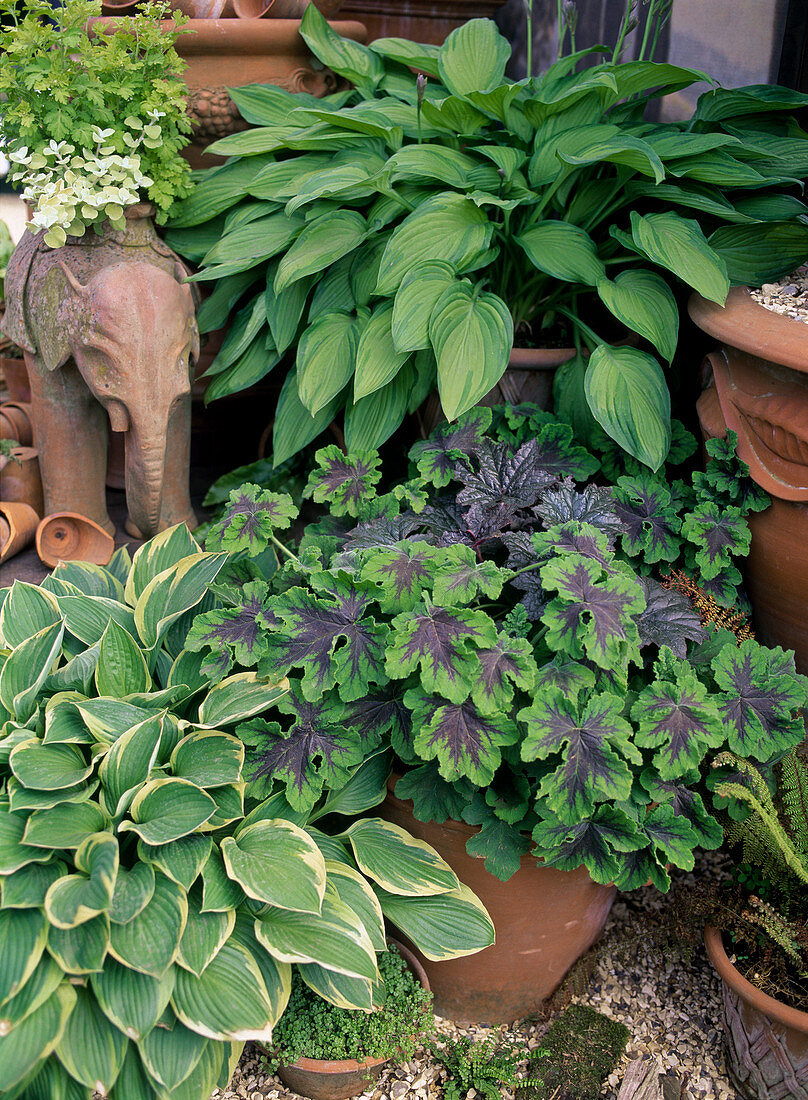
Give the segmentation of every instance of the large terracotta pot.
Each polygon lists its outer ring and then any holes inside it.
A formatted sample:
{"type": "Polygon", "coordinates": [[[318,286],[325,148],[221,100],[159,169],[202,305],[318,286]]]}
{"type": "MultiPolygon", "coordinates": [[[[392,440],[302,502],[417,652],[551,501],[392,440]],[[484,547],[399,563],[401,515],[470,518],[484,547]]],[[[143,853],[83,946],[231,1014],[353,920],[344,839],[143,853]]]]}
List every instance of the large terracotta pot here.
{"type": "MultiPolygon", "coordinates": [[[[300,1095],[315,1100],[343,1100],[366,1091],[369,1081],[377,1079],[384,1068],[393,1059],[389,1058],[367,1058],[360,1062],[355,1060],[327,1060],[300,1058],[295,1063],[278,1067],[278,1075],[287,1086],[300,1095]]],[[[416,979],[426,991],[430,992],[430,984],[426,972],[414,953],[396,940],[388,940],[389,944],[397,950],[416,979]]]]}
{"type": "Polygon", "coordinates": [[[749,465],[751,477],[774,497],[771,508],[748,516],[753,539],[744,575],[752,603],[755,629],[762,642],[795,649],[798,670],[808,674],[808,324],[774,313],[755,302],[746,288],[733,288],[724,308],[695,295],[688,306],[695,324],[720,342],[720,350],[708,356],[704,363],[707,387],[696,405],[704,438],[722,437],[729,428],[738,434],[738,456],[749,465]]]}
{"type": "MultiPolygon", "coordinates": [[[[576,348],[512,348],[508,367],[499,381],[477,404],[491,407],[503,404],[516,405],[523,403],[533,403],[544,409],[550,409],[552,405],[553,383],[556,369],[576,356],[576,348]]],[[[428,437],[436,426],[445,419],[438,394],[434,392],[427,399],[418,412],[422,434],[428,437]]]]}
{"type": "Polygon", "coordinates": [[[730,961],[724,948],[721,931],[709,925],[705,931],[705,941],[709,958],[723,981],[723,1015],[727,1068],[739,1095],[747,1100],[808,1100],[808,1013],[791,1007],[770,997],[744,978],[730,961]]]}
{"type": "Polygon", "coordinates": [[[472,956],[437,963],[421,958],[433,991],[435,1013],[458,1022],[489,1024],[508,1023],[532,1013],[555,990],[569,969],[601,934],[616,894],[615,887],[595,884],[584,867],[571,872],[540,866],[531,854],[522,857],[520,868],[505,884],[485,870],[483,859],[468,855],[465,842],[479,830],[460,822],[424,823],[413,817],[412,803],[396,798],[390,781],[386,800],[379,811],[382,816],[433,846],[488,909],[496,930],[496,944],[472,956]]]}
{"type": "Polygon", "coordinates": [[[482,17],[492,17],[506,0],[348,0],[342,6],[341,17],[359,20],[367,26],[369,41],[382,37],[403,37],[419,42],[441,44],[450,32],[471,18],[482,17]]]}

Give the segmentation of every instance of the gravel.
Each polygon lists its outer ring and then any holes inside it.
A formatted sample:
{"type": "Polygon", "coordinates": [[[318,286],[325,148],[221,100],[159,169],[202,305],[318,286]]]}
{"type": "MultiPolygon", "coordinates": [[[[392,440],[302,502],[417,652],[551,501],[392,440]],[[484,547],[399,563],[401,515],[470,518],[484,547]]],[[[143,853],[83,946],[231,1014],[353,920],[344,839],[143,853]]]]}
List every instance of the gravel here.
{"type": "Polygon", "coordinates": [[[751,290],[752,299],[770,310],[808,324],[808,263],[799,268],[789,276],[775,283],[765,283],[760,289],[751,290]]]}
{"type": "MultiPolygon", "coordinates": [[[[571,1001],[585,1004],[626,1024],[632,1035],[622,1063],[604,1086],[602,1098],[616,1100],[625,1070],[631,1060],[642,1057],[656,1059],[661,1072],[675,1072],[683,1086],[682,1100],[736,1100],[736,1094],[725,1073],[721,1024],[721,985],[700,946],[689,961],[638,946],[633,952],[601,952],[587,990],[572,996],[571,1001]]],[[[445,1071],[421,1050],[412,1062],[387,1069],[374,1087],[362,1094],[362,1100],[440,1100],[445,1071]]],[[[228,1089],[213,1092],[213,1100],[300,1100],[280,1082],[262,1068],[257,1050],[248,1045],[228,1089]]],[[[436,1019],[438,1044],[443,1036],[471,1035],[478,1039],[497,1034],[503,1043],[522,1043],[529,1051],[539,1047],[550,1020],[539,1017],[496,1028],[460,1027],[448,1020],[436,1019]]],[[[650,887],[617,899],[606,932],[626,927],[633,916],[663,908],[667,898],[650,887]]],[[[692,875],[676,874],[679,883],[722,872],[722,856],[704,853],[692,875]]],[[[512,1094],[503,1088],[503,1100],[512,1100],[512,1094]]]]}

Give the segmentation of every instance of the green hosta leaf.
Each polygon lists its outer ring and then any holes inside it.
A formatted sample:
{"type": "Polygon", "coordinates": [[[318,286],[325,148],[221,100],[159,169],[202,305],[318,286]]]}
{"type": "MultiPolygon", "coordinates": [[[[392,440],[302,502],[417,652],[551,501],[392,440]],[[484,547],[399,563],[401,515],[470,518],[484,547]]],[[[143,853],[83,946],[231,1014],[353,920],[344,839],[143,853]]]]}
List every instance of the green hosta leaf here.
{"type": "Polygon", "coordinates": [[[406,364],[395,377],[380,389],[348,406],[345,415],[345,443],[349,452],[377,449],[385,443],[401,424],[409,408],[415,377],[411,364],[406,364]]]}
{"type": "Polygon", "coordinates": [[[599,424],[624,450],[655,471],[662,465],[670,447],[670,395],[660,367],[652,356],[631,347],[613,347],[602,343],[593,352],[584,380],[584,391],[589,408],[599,424]]]}
{"type": "Polygon", "coordinates": [[[160,979],[136,972],[108,958],[102,972],[92,975],[90,981],[93,993],[102,1011],[109,1021],[130,1039],[140,1041],[151,1032],[167,1007],[174,986],[174,972],[170,970],[160,979]]]}
{"type": "Polygon", "coordinates": [[[385,71],[380,57],[368,48],[340,35],[332,29],[315,5],[307,5],[300,27],[300,33],[313,53],[326,66],[355,85],[366,98],[371,98],[385,71]]]}
{"type": "Polygon", "coordinates": [[[57,600],[53,595],[40,587],[17,580],[13,583],[0,611],[0,637],[8,648],[12,649],[41,631],[58,623],[61,617],[57,600]]]}
{"type": "Polygon", "coordinates": [[[403,932],[428,959],[439,961],[475,953],[493,944],[495,938],[494,927],[488,914],[481,902],[467,887],[461,884],[458,890],[432,897],[407,897],[391,894],[377,887],[376,891],[384,914],[390,922],[403,932]]]}
{"type": "Polygon", "coordinates": [[[429,323],[429,335],[437,361],[438,385],[442,405],[448,419],[453,420],[476,404],[496,383],[505,371],[513,342],[513,322],[507,307],[495,294],[480,291],[465,279],[449,287],[435,304],[429,323]]]}
{"type": "Polygon", "coordinates": [[[604,693],[594,696],[582,706],[554,692],[521,711],[518,717],[527,724],[528,733],[521,746],[521,753],[524,760],[549,759],[554,762],[560,753],[561,762],[542,782],[540,793],[550,811],[562,821],[573,824],[592,814],[598,801],[628,799],[632,784],[632,773],[627,763],[641,763],[641,755],[633,746],[631,725],[620,715],[624,704],[617,697],[604,693]]]}
{"type": "Polygon", "coordinates": [[[60,861],[43,864],[30,864],[0,878],[0,897],[3,909],[26,908],[42,908],[48,888],[66,872],[65,864],[60,861]]]}
{"type": "Polygon", "coordinates": [[[11,752],[9,762],[12,772],[24,787],[46,791],[67,789],[85,780],[92,774],[93,765],[86,763],[85,757],[80,748],[69,744],[44,745],[36,738],[18,744],[11,752]]]}
{"type": "Polygon", "coordinates": [[[153,684],[143,653],[130,633],[110,619],[101,639],[95,674],[95,683],[99,695],[124,696],[134,692],[148,692],[153,684]]]}
{"type": "Polygon", "coordinates": [[[492,20],[482,19],[472,19],[450,33],[438,54],[438,63],[441,80],[452,93],[463,97],[471,92],[484,91],[497,87],[503,83],[506,65],[511,52],[508,42],[499,32],[492,20]]]}
{"type": "Polygon", "coordinates": [[[135,608],[135,621],[140,638],[148,648],[153,649],[164,636],[171,624],[201,601],[209,585],[214,579],[226,561],[227,555],[223,553],[212,554],[194,553],[183,559],[178,564],[166,569],[149,582],[138,598],[135,608]]]}
{"type": "Polygon", "coordinates": [[[405,702],[414,708],[413,723],[415,734],[413,746],[419,758],[424,760],[437,759],[441,776],[451,783],[467,777],[477,786],[484,786],[492,782],[494,775],[502,760],[502,747],[515,744],[520,734],[510,718],[500,713],[491,715],[481,714],[470,700],[458,703],[444,703],[442,699],[423,695],[415,688],[405,695],[405,702]]]}
{"type": "Polygon", "coordinates": [[[149,863],[138,862],[130,869],[119,867],[109,913],[110,920],[116,923],[125,924],[141,913],[153,896],[155,887],[155,875],[153,867],[149,863]]]}
{"type": "Polygon", "coordinates": [[[332,421],[344,402],[344,393],[339,393],[313,416],[302,402],[299,395],[297,373],[293,370],[287,375],[278,402],[273,433],[273,462],[276,467],[290,458],[324,431],[332,421]]]}
{"type": "Polygon", "coordinates": [[[354,402],[377,391],[389,382],[398,372],[408,358],[408,352],[399,353],[394,346],[391,325],[392,321],[393,305],[388,302],[376,307],[362,333],[357,348],[354,384],[354,402]]]}
{"type": "Polygon", "coordinates": [[[335,399],[351,379],[355,367],[359,336],[359,330],[356,319],[352,314],[340,312],[327,312],[319,316],[301,335],[297,350],[297,387],[301,402],[313,417],[335,399]]]}
{"type": "Polygon", "coordinates": [[[449,892],[458,888],[457,876],[431,846],[413,837],[400,827],[377,818],[366,818],[356,822],[340,836],[349,840],[359,869],[389,893],[410,896],[423,896],[449,892]]]}
{"type": "Polygon", "coordinates": [[[595,244],[584,230],[567,222],[551,220],[543,221],[529,227],[517,240],[527,255],[534,267],[560,280],[594,286],[605,278],[605,268],[597,253],[595,244]]]}
{"type": "Polygon", "coordinates": [[[426,691],[433,691],[454,702],[462,702],[479,667],[479,660],[469,647],[488,648],[496,642],[496,629],[492,620],[483,612],[463,609],[448,609],[430,606],[419,612],[399,615],[392,621],[393,639],[386,652],[386,670],[391,677],[402,679],[420,668],[421,681],[426,691]]]}
{"type": "MultiPolygon", "coordinates": [[[[139,841],[138,852],[141,858],[160,871],[187,891],[198,878],[210,856],[212,848],[212,840],[208,837],[195,833],[164,845],[151,846],[139,841]]],[[[210,792],[215,801],[216,790],[210,792]]],[[[140,865],[136,864],[133,870],[137,870],[140,865]]]]}
{"type": "Polygon", "coordinates": [[[110,817],[93,801],[75,804],[64,804],[48,809],[34,811],[29,817],[23,838],[25,842],[51,850],[61,848],[78,848],[91,834],[104,832],[110,824],[110,817]]]}
{"type": "Polygon", "coordinates": [[[491,237],[491,229],[486,216],[471,200],[451,191],[426,198],[393,232],[381,262],[376,293],[384,296],[391,295],[398,289],[406,275],[416,266],[427,261],[443,261],[459,271],[488,247],[491,237]]]}
{"type": "Polygon", "coordinates": [[[404,276],[396,293],[392,319],[392,336],[395,349],[400,353],[430,348],[429,323],[433,309],[446,290],[455,283],[456,273],[453,265],[440,261],[429,261],[416,265],[404,276]]]}
{"type": "Polygon", "coordinates": [[[638,635],[635,618],[644,608],[645,600],[641,586],[632,576],[607,570],[595,560],[571,553],[553,559],[540,570],[545,589],[559,593],[550,602],[541,619],[547,627],[546,641],[553,650],[567,653],[576,660],[587,657],[603,668],[611,669],[623,665],[630,657],[639,662],[638,635]]]}
{"type": "MultiPolygon", "coordinates": [[[[604,162],[624,165],[647,176],[652,176],[657,185],[665,178],[665,169],[659,157],[652,146],[644,140],[625,133],[617,125],[595,124],[570,129],[563,133],[555,144],[554,154],[562,163],[576,167],[604,162]]],[[[534,186],[538,185],[542,177],[532,171],[531,180],[534,186]]]]}
{"type": "Polygon", "coordinates": [[[333,444],[317,451],[315,455],[315,466],[306,485],[305,495],[312,498],[315,502],[328,504],[330,512],[335,515],[358,516],[360,508],[370,499],[381,476],[379,455],[373,452],[346,455],[338,446],[333,444]]]}
{"type": "Polygon", "coordinates": [[[287,820],[259,821],[240,830],[237,837],[225,837],[220,845],[228,876],[238,883],[250,897],[285,910],[293,910],[303,913],[320,913],[325,885],[325,869],[323,859],[316,845],[305,831],[287,820]]]}
{"type": "Polygon", "coordinates": [[[611,313],[625,325],[651,342],[666,361],[670,363],[675,353],[678,340],[679,320],[678,308],[674,295],[663,279],[655,273],[641,270],[629,270],[618,273],[613,282],[603,278],[597,285],[598,294],[611,313]]]}
{"type": "Polygon", "coordinates": [[[654,214],[643,217],[631,211],[632,239],[639,250],[653,262],[673,273],[708,299],[723,305],[730,287],[725,261],[710,245],[697,222],[672,213],[654,214]]]}
{"type": "Polygon", "coordinates": [[[74,1008],[77,998],[76,989],[64,982],[48,999],[8,1034],[0,1036],[0,1089],[13,1097],[20,1094],[16,1091],[12,1092],[13,1087],[24,1080],[39,1063],[50,1055],[62,1036],[66,1023],[74,1008]]]}
{"type": "Polygon", "coordinates": [[[726,263],[730,281],[734,284],[758,286],[788,274],[802,263],[808,249],[808,227],[801,221],[785,221],[748,225],[721,227],[709,237],[709,244],[726,263]]]}
{"type": "Polygon", "coordinates": [[[129,1042],[123,1033],[110,1023],[102,1012],[94,996],[85,988],[75,987],[76,1001],[56,1048],[57,1056],[70,1075],[87,1087],[106,1093],[112,1088],[120,1071],[129,1042]]]}
{"type": "Polygon", "coordinates": [[[156,845],[168,843],[195,831],[211,818],[216,808],[214,800],[193,782],[170,777],[152,780],[146,783],[132,801],[129,812],[133,820],[120,822],[119,832],[133,831],[147,843],[156,845]]]}
{"type": "Polygon", "coordinates": [[[3,960],[3,965],[0,971],[0,1006],[18,993],[36,969],[42,955],[47,937],[47,923],[39,911],[31,909],[2,909],[0,913],[0,950],[3,960]]]}
{"type": "Polygon", "coordinates": [[[361,214],[356,211],[346,209],[329,212],[307,223],[280,261],[274,284],[275,293],[279,293],[303,277],[320,272],[351,252],[361,244],[367,232],[367,224],[361,214]]]}
{"type": "Polygon", "coordinates": [[[198,725],[205,729],[214,729],[221,725],[230,725],[250,717],[271,707],[288,692],[288,682],[284,680],[274,681],[249,672],[232,675],[211,689],[200,707],[198,725]]]}
{"type": "Polygon", "coordinates": [[[179,965],[197,976],[201,975],[228,939],[234,927],[236,916],[235,909],[228,912],[201,912],[198,900],[193,895],[189,899],[188,919],[179,946],[177,960],[179,965]]]}
{"type": "Polygon", "coordinates": [[[45,628],[16,646],[7,658],[0,671],[0,702],[14,718],[21,723],[27,721],[34,712],[38,695],[60,653],[64,631],[64,624],[59,622],[45,628]]]}
{"type": "MultiPolygon", "coordinates": [[[[225,232],[206,254],[202,262],[207,267],[216,264],[233,264],[232,274],[240,274],[246,267],[251,269],[288,248],[299,234],[305,224],[303,218],[278,211],[225,232]]],[[[238,337],[232,335],[226,355],[236,356],[236,338],[242,351],[255,332],[248,336],[238,327],[238,337]]],[[[263,302],[260,307],[263,321],[263,302]]]]}
{"type": "Polygon", "coordinates": [[[173,750],[170,761],[171,769],[174,776],[185,779],[204,788],[236,783],[240,780],[244,756],[244,747],[236,737],[214,731],[189,733],[173,750]]]}
{"type": "Polygon", "coordinates": [[[110,953],[125,966],[157,978],[162,977],[174,960],[179,942],[186,922],[188,906],[184,890],[175,883],[158,873],[155,877],[154,891],[146,906],[132,919],[125,924],[113,924],[110,929],[110,953]]]}
{"type": "Polygon", "coordinates": [[[112,833],[98,833],[90,836],[79,846],[74,859],[77,873],[60,877],[49,889],[45,898],[44,909],[50,923],[62,929],[73,928],[109,909],[112,899],[119,862],[118,841],[112,833]]]}
{"type": "Polygon", "coordinates": [[[805,705],[805,688],[794,673],[793,657],[787,656],[781,649],[766,649],[753,640],[745,640],[738,648],[730,642],[722,648],[712,665],[714,678],[721,693],[718,704],[719,713],[725,725],[729,750],[740,756],[762,761],[769,760],[797,744],[804,734],[802,720],[796,717],[797,710],[805,705]]]}
{"type": "Polygon", "coordinates": [[[246,194],[251,181],[264,165],[272,160],[268,157],[253,157],[246,160],[234,161],[217,168],[196,183],[188,197],[174,204],[171,210],[171,230],[199,225],[211,220],[237,203],[242,196],[246,194]]]}
{"type": "Polygon", "coordinates": [[[372,943],[359,918],[336,895],[333,890],[324,896],[322,914],[314,915],[274,910],[258,919],[255,928],[257,939],[271,955],[282,962],[317,963],[327,969],[372,981],[377,975],[376,958],[372,943]]]}
{"type": "Polygon", "coordinates": [[[179,1019],[195,1032],[212,1039],[237,1041],[254,1040],[269,1041],[276,1018],[275,1009],[256,961],[248,950],[236,942],[230,941],[224,945],[210,962],[202,975],[198,976],[182,969],[176,969],[174,990],[171,1003],[179,1019]]]}

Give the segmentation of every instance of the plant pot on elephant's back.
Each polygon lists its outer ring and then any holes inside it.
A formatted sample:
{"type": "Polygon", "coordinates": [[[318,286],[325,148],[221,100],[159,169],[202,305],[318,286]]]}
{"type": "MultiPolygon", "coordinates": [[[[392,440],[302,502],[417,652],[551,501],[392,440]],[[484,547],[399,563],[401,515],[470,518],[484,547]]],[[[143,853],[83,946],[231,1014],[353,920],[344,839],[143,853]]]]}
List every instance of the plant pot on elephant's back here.
{"type": "Polygon", "coordinates": [[[724,308],[695,295],[688,306],[695,324],[720,342],[720,350],[708,356],[705,365],[709,384],[696,404],[704,438],[724,437],[728,429],[738,433],[737,455],[749,466],[751,478],[774,498],[771,507],[748,517],[752,538],[744,578],[752,602],[755,630],[763,643],[795,649],[797,670],[808,674],[808,324],[775,313],[756,303],[746,288],[733,288],[724,308]]]}
{"type": "Polygon", "coordinates": [[[723,988],[723,1016],[726,1060],[729,1074],[740,1096],[748,1100],[808,1100],[808,1013],[792,1007],[767,995],[746,979],[736,968],[727,956],[721,931],[709,925],[705,930],[705,941],[709,958],[722,980],[723,988]]]}
{"type": "Polygon", "coordinates": [[[451,31],[471,19],[492,17],[506,0],[345,0],[340,13],[342,18],[360,20],[368,29],[368,42],[383,37],[402,37],[413,41],[441,45],[451,31]]]}
{"type": "Polygon", "coordinates": [[[617,889],[595,884],[584,867],[571,872],[540,866],[531,854],[522,857],[520,869],[505,883],[486,871],[483,859],[469,856],[465,843],[479,830],[455,820],[440,824],[419,821],[413,816],[412,803],[399,799],[393,792],[396,776],[389,781],[387,798],[379,810],[380,815],[435,848],[465,884],[480,898],[494,921],[496,944],[474,955],[435,963],[418,954],[428,975],[433,992],[435,1013],[458,1022],[486,1024],[510,1023],[535,1011],[560,983],[569,969],[600,936],[612,906],[617,889]]]}

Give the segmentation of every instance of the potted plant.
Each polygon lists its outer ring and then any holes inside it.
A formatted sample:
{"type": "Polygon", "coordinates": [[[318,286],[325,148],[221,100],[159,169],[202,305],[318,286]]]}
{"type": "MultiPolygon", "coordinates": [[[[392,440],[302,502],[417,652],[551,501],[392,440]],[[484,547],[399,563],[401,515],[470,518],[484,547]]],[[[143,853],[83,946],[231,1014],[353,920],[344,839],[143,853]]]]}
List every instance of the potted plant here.
{"type": "Polygon", "coordinates": [[[203,553],[183,525],[144,544],[132,559],[120,549],[106,567],[64,563],[39,587],[18,582],[2,591],[0,697],[0,929],[5,947],[0,990],[0,1094],[90,1097],[93,1089],[117,1100],[206,1099],[215,1086],[225,1087],[246,1038],[269,1042],[289,999],[293,968],[324,999],[368,1011],[380,994],[377,954],[386,950],[383,916],[389,898],[404,900],[415,941],[435,957],[490,944],[494,934],[483,908],[436,853],[366,812],[383,799],[387,765],[377,756],[340,773],[308,815],[295,814],[285,799],[245,796],[243,743],[226,731],[286,693],[288,685],[249,672],[210,682],[185,644],[192,609],[210,600],[208,593],[228,555],[203,553]],[[319,814],[338,824],[329,832],[313,825],[319,814]]]}
{"type": "MultiPolygon", "coordinates": [[[[790,656],[729,632],[741,577],[733,561],[748,549],[747,513],[768,503],[724,444],[707,473],[688,479],[649,474],[612,445],[598,458],[573,441],[571,426],[533,407],[473,410],[411,449],[411,478],[378,493],[381,460],[372,451],[346,456],[334,446],[321,449],[306,492],[332,515],[307,527],[297,547],[278,538],[298,512],[286,495],[246,484],[231,494],[229,510],[208,535],[208,546],[237,553],[231,582],[217,591],[222,605],[197,617],[186,643],[220,676],[239,666],[290,678],[290,692],[276,708],[289,720],[252,720],[237,731],[248,746],[247,771],[281,783],[291,804],[304,813],[330,775],[382,746],[395,750],[398,777],[384,813],[438,849],[485,900],[497,930],[497,943],[469,964],[427,965],[438,1013],[457,1019],[510,1021],[535,1009],[603,928],[615,891],[648,883],[668,889],[668,864],[691,869],[695,847],[718,848],[722,832],[709,807],[708,762],[725,747],[765,764],[803,737],[804,687],[790,656]]],[[[678,427],[675,461],[692,452],[696,442],[678,427]]]]}
{"type": "Polygon", "coordinates": [[[743,821],[732,823],[727,837],[742,848],[742,886],[727,895],[705,932],[708,953],[723,982],[723,1014],[728,1070],[739,1094],[752,1100],[772,1100],[778,1096],[804,1100],[808,1095],[808,801],[808,763],[798,751],[785,755],[775,768],[777,784],[774,794],[756,767],[733,756],[719,757],[714,763],[731,767],[737,779],[717,785],[716,793],[752,811],[743,821]]]}
{"type": "Polygon", "coordinates": [[[266,1054],[265,1063],[292,1091],[315,1100],[339,1100],[362,1093],[391,1060],[408,1060],[413,1056],[417,1042],[430,1032],[434,1022],[427,976],[415,955],[401,944],[390,942],[388,951],[379,956],[379,969],[385,991],[384,1002],[369,1014],[323,1002],[298,975],[294,977],[288,1007],[273,1035],[273,1046],[266,1054]]]}
{"type": "MultiPolygon", "coordinates": [[[[233,99],[252,128],[211,145],[229,163],[203,177],[173,216],[167,240],[202,269],[194,278],[214,285],[201,317],[202,330],[213,329],[235,308],[229,334],[209,372],[208,400],[245,388],[275,368],[289,349],[297,356],[275,409],[274,459],[279,464],[319,435],[344,408],[344,433],[349,451],[379,447],[437,386],[444,415],[451,421],[488,396],[507,370],[515,339],[529,349],[551,345],[550,369],[568,360],[555,379],[556,405],[585,439],[599,427],[653,470],[661,466],[670,442],[669,395],[660,361],[670,362],[677,346],[678,310],[672,287],[678,280],[723,304],[741,257],[746,268],[786,270],[805,255],[808,240],[803,203],[787,193],[808,168],[804,135],[786,113],[808,101],[789,89],[709,90],[686,123],[646,123],[643,110],[657,95],[706,79],[704,74],[646,59],[668,4],[653,5],[643,58],[627,63],[619,59],[628,26],[624,21],[612,58],[578,73],[579,55],[561,58],[544,75],[513,83],[503,76],[510,48],[490,20],[474,20],[453,31],[441,48],[384,38],[367,47],[339,38],[312,4],[305,12],[300,31],[320,61],[355,86],[340,103],[324,104],[259,85],[239,89],[233,99]]],[[[489,400],[531,400],[514,383],[537,377],[534,369],[489,400]]]]}
{"type": "MultiPolygon", "coordinates": [[[[721,349],[706,356],[705,379],[708,384],[697,405],[704,438],[724,437],[729,430],[737,434],[738,450],[756,482],[771,495],[771,507],[751,520],[752,542],[745,572],[757,628],[765,641],[795,649],[799,671],[808,672],[808,635],[805,622],[808,519],[805,506],[808,501],[808,383],[808,327],[804,322],[773,311],[759,301],[764,295],[744,287],[735,287],[722,307],[696,296],[689,303],[690,316],[700,328],[718,341],[721,349]]],[[[758,284],[750,270],[742,274],[753,288],[758,284]]]]}

